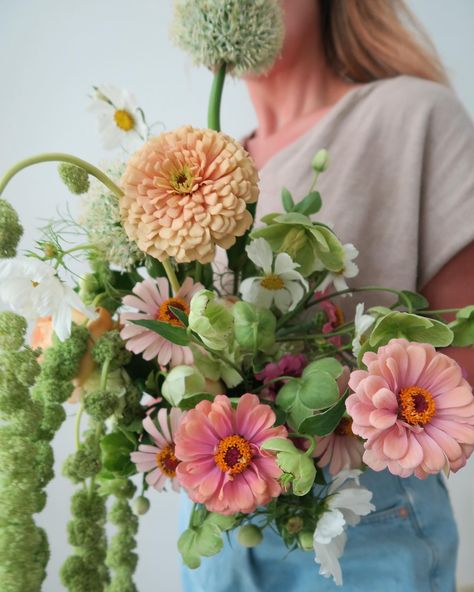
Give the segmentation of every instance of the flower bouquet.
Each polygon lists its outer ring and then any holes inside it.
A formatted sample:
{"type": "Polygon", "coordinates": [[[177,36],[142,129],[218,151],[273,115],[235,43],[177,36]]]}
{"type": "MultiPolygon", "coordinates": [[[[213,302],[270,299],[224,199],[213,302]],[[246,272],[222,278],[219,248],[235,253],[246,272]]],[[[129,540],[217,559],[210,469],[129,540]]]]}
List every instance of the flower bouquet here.
{"type": "Polygon", "coordinates": [[[10,169],[0,183],[0,194],[19,170],[40,162],[59,161],[59,176],[73,193],[82,195],[80,218],[63,217],[48,224],[34,251],[16,255],[22,228],[12,205],[0,198],[0,301],[12,310],[0,313],[0,520],[1,524],[0,581],[2,592],[40,591],[48,558],[47,536],[32,518],[46,503],[45,487],[53,476],[52,439],[65,418],[64,402],[76,403],[75,450],[62,470],[78,487],[72,498],[68,535],[73,551],[60,572],[65,588],[73,592],[132,591],[138,519],[164,489],[184,490],[194,503],[188,526],[178,542],[183,561],[192,569],[222,548],[224,534],[237,528],[239,543],[250,548],[260,543],[267,528],[275,528],[288,548],[313,552],[321,574],[343,583],[339,562],[348,529],[374,509],[370,492],[359,483],[359,474],[368,467],[406,477],[414,474],[418,477],[461,469],[474,448],[474,397],[458,363],[435,348],[474,345],[474,306],[464,307],[449,324],[419,293],[373,286],[351,290],[345,280],[358,274],[355,246],[341,244],[334,230],[316,218],[322,203],[316,180],[328,168],[328,154],[323,148],[313,159],[314,178],[305,196],[294,196],[282,188],[282,210],[255,220],[259,190],[257,169],[241,143],[220,131],[219,110],[225,73],[263,72],[271,66],[281,46],[283,29],[279,5],[273,0],[213,2],[182,0],[177,5],[173,37],[200,63],[215,71],[206,130],[188,126],[149,137],[150,128],[134,97],[113,87],[96,87],[92,103],[107,148],[125,146],[134,152],[103,171],[72,155],[56,153],[29,158],[10,169]],[[341,296],[383,290],[394,296],[391,306],[357,307],[354,315],[343,317],[341,296]],[[69,272],[72,258],[85,258],[91,269],[79,277],[69,272]],[[104,531],[107,519],[117,527],[109,542],[104,531]],[[29,345],[25,343],[28,321],[35,322],[29,345]],[[72,232],[86,241],[68,245],[72,232]],[[106,513],[107,498],[115,499],[106,513]]]}

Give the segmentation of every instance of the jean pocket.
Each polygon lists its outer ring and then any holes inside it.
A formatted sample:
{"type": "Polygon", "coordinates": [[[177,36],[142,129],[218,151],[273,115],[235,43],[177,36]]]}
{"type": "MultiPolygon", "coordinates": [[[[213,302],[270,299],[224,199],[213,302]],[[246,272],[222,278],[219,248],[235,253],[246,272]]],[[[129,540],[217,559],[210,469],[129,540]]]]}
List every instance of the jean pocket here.
{"type": "Polygon", "coordinates": [[[385,522],[395,522],[399,521],[400,523],[409,522],[410,515],[408,506],[401,504],[396,504],[398,505],[379,511],[375,511],[366,516],[361,519],[360,526],[380,523],[385,522]]]}

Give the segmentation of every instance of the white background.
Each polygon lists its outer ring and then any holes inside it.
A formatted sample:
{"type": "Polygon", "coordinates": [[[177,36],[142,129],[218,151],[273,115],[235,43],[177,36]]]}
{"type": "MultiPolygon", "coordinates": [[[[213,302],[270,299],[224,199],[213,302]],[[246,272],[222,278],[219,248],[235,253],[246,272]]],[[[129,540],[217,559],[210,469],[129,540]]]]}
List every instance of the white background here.
{"type": "MultiPolygon", "coordinates": [[[[45,151],[67,151],[96,163],[114,157],[101,149],[93,116],[85,111],[92,84],[112,83],[135,92],[150,121],[162,121],[168,129],[186,123],[204,127],[210,78],[206,71],[192,69],[186,57],[170,45],[167,32],[171,14],[171,0],[80,0],[20,0],[14,1],[0,0],[0,173],[21,158],[45,151]]],[[[432,36],[450,72],[454,85],[469,110],[474,114],[474,73],[472,68],[474,8],[473,0],[411,0],[410,4],[432,36]]],[[[180,592],[178,554],[176,550],[177,496],[170,494],[152,496],[153,508],[141,523],[139,538],[140,559],[136,580],[140,592],[159,591],[180,592]]],[[[44,164],[24,172],[11,183],[4,196],[17,207],[26,230],[22,246],[30,249],[38,235],[34,229],[39,224],[38,219],[52,217],[57,207],[68,200],[74,208],[75,199],[67,194],[57,179],[54,165],[44,164]]],[[[49,485],[49,503],[40,520],[48,531],[52,552],[48,578],[44,587],[45,592],[57,592],[62,590],[58,575],[59,568],[68,553],[65,528],[69,513],[70,483],[60,476],[60,464],[73,447],[72,425],[75,408],[68,409],[69,418],[55,440],[58,477],[49,485]]],[[[472,552],[474,545],[474,461],[469,468],[450,478],[450,487],[462,541],[458,572],[460,584],[474,583],[472,552]]],[[[243,84],[231,81],[226,86],[222,121],[225,131],[239,138],[254,127],[255,119],[243,84]]]]}

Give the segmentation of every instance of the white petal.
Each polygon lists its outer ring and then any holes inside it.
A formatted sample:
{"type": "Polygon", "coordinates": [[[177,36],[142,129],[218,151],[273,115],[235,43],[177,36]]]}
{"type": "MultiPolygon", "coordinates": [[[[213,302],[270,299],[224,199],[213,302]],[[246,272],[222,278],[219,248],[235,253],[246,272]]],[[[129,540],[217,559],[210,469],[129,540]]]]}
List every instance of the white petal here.
{"type": "Polygon", "coordinates": [[[342,533],[346,524],[344,517],[341,511],[337,509],[333,509],[325,512],[319,519],[314,534],[314,541],[318,543],[326,545],[334,538],[342,533]]]}
{"type": "Polygon", "coordinates": [[[269,244],[264,238],[258,238],[251,241],[251,243],[245,248],[250,259],[259,267],[264,270],[265,274],[271,274],[272,272],[273,253],[269,244]]]}
{"type": "Polygon", "coordinates": [[[239,290],[243,300],[247,302],[254,302],[254,298],[258,295],[254,288],[254,284],[260,282],[260,278],[254,277],[250,277],[252,278],[247,278],[240,283],[239,290]]]}
{"type": "Polygon", "coordinates": [[[274,298],[276,307],[283,313],[289,312],[288,311],[292,302],[292,297],[289,291],[283,288],[279,290],[274,291],[274,298]]]}
{"type": "Polygon", "coordinates": [[[327,577],[332,577],[337,585],[342,585],[343,581],[341,568],[338,560],[342,555],[346,543],[347,537],[345,533],[341,533],[339,536],[332,540],[329,544],[325,545],[315,542],[313,543],[315,554],[315,562],[320,563],[320,575],[327,577]]]}
{"type": "Polygon", "coordinates": [[[290,281],[286,283],[286,289],[290,292],[292,299],[291,306],[290,304],[289,310],[293,310],[301,300],[305,294],[305,290],[299,282],[290,281]]]}
{"type": "Polygon", "coordinates": [[[286,253],[280,253],[275,257],[274,270],[275,275],[281,275],[287,272],[291,272],[295,270],[300,265],[295,263],[294,263],[290,256],[286,253]]]}
{"type": "Polygon", "coordinates": [[[333,276],[333,283],[335,288],[337,292],[345,290],[349,287],[345,280],[344,276],[339,274],[333,276]]]}

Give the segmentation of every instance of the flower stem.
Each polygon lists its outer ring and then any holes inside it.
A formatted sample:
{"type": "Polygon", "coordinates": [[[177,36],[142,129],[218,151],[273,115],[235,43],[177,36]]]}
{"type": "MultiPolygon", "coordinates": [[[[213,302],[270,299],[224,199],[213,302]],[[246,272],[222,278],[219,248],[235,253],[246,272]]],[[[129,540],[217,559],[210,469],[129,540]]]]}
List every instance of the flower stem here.
{"type": "Polygon", "coordinates": [[[408,310],[408,312],[412,313],[413,309],[412,305],[409,299],[403,292],[396,290],[380,286],[367,286],[360,288],[350,288],[329,294],[325,296],[314,300],[309,303],[305,304],[305,308],[309,308],[323,301],[331,299],[340,295],[351,293],[367,292],[374,291],[382,291],[391,293],[395,294],[402,300],[403,300],[408,310]]]}
{"type": "Polygon", "coordinates": [[[162,263],[166,273],[172,289],[174,295],[176,295],[180,288],[180,285],[177,278],[173,267],[169,259],[165,259],[162,263]]]}
{"type": "Polygon", "coordinates": [[[104,360],[101,371],[100,383],[100,387],[99,387],[101,391],[106,389],[107,384],[110,365],[112,360],[108,358],[104,360]]]}
{"type": "Polygon", "coordinates": [[[82,400],[81,401],[80,406],[76,416],[75,427],[75,432],[74,430],[75,438],[75,444],[76,450],[78,450],[80,446],[80,427],[82,415],[84,410],[84,406],[82,400]]]}
{"type": "Polygon", "coordinates": [[[226,72],[226,65],[224,62],[215,73],[210,93],[208,109],[208,128],[216,131],[220,131],[220,110],[222,94],[226,72]]]}
{"type": "Polygon", "coordinates": [[[90,175],[94,176],[119,198],[123,196],[123,191],[102,171],[88,162],[72,155],[58,152],[54,153],[43,153],[20,161],[8,170],[0,181],[0,196],[10,181],[17,173],[26,168],[33,165],[45,162],[64,162],[75,165],[85,170],[90,175]]]}

